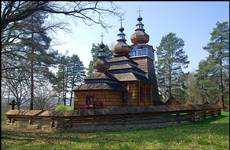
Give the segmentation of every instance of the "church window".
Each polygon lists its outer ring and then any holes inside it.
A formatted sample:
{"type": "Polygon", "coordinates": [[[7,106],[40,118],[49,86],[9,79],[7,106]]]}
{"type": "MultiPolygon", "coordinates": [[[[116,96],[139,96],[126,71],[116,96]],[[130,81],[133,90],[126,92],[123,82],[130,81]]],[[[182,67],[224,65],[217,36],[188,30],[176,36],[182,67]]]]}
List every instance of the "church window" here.
{"type": "Polygon", "coordinates": [[[93,106],[94,102],[94,98],[96,97],[92,96],[86,96],[86,105],[89,106],[93,106]]]}

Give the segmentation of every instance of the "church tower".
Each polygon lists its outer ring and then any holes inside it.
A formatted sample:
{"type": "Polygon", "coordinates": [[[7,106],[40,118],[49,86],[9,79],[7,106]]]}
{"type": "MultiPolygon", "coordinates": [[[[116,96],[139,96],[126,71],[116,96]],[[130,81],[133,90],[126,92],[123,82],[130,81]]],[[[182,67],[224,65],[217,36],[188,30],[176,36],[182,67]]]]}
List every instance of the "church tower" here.
{"type": "Polygon", "coordinates": [[[139,13],[139,16],[137,20],[139,22],[136,25],[135,34],[134,32],[131,36],[131,41],[133,44],[132,46],[131,44],[130,58],[138,64],[138,67],[144,71],[145,71],[146,75],[146,76],[150,81],[152,85],[152,102],[157,105],[161,104],[161,102],[159,98],[157,81],[155,72],[154,59],[154,51],[155,51],[152,46],[147,44],[149,41],[149,36],[146,32],[145,34],[144,24],[140,21],[142,21],[142,18],[139,13]]]}

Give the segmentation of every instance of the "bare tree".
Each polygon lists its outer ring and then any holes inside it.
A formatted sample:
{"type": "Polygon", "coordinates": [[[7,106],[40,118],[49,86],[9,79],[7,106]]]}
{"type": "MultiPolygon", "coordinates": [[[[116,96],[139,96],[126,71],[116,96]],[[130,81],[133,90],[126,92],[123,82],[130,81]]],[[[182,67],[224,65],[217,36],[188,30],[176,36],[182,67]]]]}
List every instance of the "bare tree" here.
{"type": "Polygon", "coordinates": [[[35,13],[41,11],[46,12],[52,14],[60,14],[68,16],[71,16],[82,20],[84,23],[89,24],[90,22],[98,24],[105,28],[109,26],[104,22],[104,18],[107,14],[118,15],[119,15],[119,9],[115,4],[111,2],[107,2],[107,6],[105,8],[103,2],[93,1],[87,1],[89,2],[83,1],[66,2],[44,1],[2,1],[1,4],[1,30],[5,30],[8,26],[10,24],[18,21],[23,20],[35,13]]]}
{"type": "Polygon", "coordinates": [[[3,80],[5,81],[5,85],[9,90],[12,94],[12,95],[16,101],[17,108],[20,109],[20,106],[25,103],[29,101],[28,97],[29,93],[29,74],[24,71],[17,69],[9,72],[8,70],[7,74],[9,77],[10,78],[3,80]]]}
{"type": "Polygon", "coordinates": [[[34,108],[37,109],[45,110],[53,108],[57,103],[57,101],[53,100],[56,98],[55,93],[56,92],[52,91],[51,86],[48,81],[44,82],[40,82],[36,84],[35,93],[34,104],[34,108]]]}
{"type": "MultiPolygon", "coordinates": [[[[40,33],[40,30],[36,31],[32,29],[35,28],[30,24],[26,23],[25,20],[29,18],[34,14],[43,13],[53,15],[63,15],[68,16],[72,18],[76,18],[81,20],[88,25],[99,24],[104,28],[111,27],[107,25],[104,18],[108,15],[113,15],[118,16],[120,13],[119,9],[114,3],[110,2],[85,2],[81,1],[69,2],[42,1],[2,1],[1,4],[1,50],[3,63],[1,64],[2,72],[5,71],[19,68],[22,66],[11,64],[12,60],[19,59],[19,61],[24,58],[27,51],[21,43],[20,41],[23,40],[32,34],[40,33]],[[5,61],[9,59],[11,61],[5,61]]],[[[47,32],[47,30],[55,31],[57,28],[62,29],[66,29],[63,22],[55,23],[47,23],[48,21],[46,19],[46,27],[42,27],[43,32],[47,32]]]]}

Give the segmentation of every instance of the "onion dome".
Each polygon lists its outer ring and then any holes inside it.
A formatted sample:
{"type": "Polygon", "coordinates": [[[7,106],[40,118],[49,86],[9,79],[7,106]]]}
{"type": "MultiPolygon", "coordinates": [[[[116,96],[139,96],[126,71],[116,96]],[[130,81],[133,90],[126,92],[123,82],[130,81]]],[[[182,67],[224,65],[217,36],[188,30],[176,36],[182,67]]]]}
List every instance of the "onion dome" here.
{"type": "Polygon", "coordinates": [[[98,52],[98,56],[96,61],[94,65],[94,68],[99,72],[104,72],[108,70],[110,66],[108,62],[107,62],[105,58],[106,58],[105,56],[105,52],[104,50],[105,46],[102,41],[100,45],[99,47],[100,47],[98,52]]]}
{"type": "Polygon", "coordinates": [[[149,39],[149,35],[145,33],[145,31],[143,27],[145,25],[140,21],[142,21],[142,17],[139,16],[137,20],[138,21],[140,22],[137,24],[136,25],[137,28],[135,29],[135,33],[131,35],[131,42],[134,44],[143,44],[148,43],[149,39]]]}
{"type": "Polygon", "coordinates": [[[113,54],[116,55],[129,55],[130,50],[131,50],[129,45],[126,44],[125,34],[123,33],[124,29],[122,26],[122,25],[121,23],[121,28],[119,29],[120,33],[118,34],[118,38],[117,43],[112,50],[113,54]]]}

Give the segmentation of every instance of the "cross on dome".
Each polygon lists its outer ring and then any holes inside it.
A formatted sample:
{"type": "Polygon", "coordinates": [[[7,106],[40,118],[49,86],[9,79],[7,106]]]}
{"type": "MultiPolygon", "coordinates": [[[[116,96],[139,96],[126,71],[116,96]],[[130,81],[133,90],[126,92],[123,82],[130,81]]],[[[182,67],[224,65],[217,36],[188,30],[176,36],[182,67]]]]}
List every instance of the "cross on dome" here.
{"type": "Polygon", "coordinates": [[[101,43],[103,43],[103,38],[104,36],[102,31],[101,38],[101,43]]]}
{"type": "Polygon", "coordinates": [[[139,8],[138,10],[139,14],[139,17],[141,17],[141,11],[144,11],[139,8]]]}
{"type": "Polygon", "coordinates": [[[121,15],[119,20],[121,25],[122,28],[122,22],[124,19],[121,15]]]}

